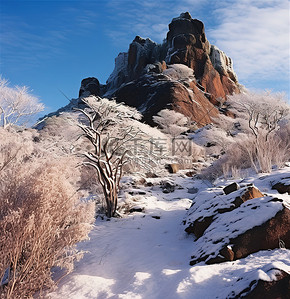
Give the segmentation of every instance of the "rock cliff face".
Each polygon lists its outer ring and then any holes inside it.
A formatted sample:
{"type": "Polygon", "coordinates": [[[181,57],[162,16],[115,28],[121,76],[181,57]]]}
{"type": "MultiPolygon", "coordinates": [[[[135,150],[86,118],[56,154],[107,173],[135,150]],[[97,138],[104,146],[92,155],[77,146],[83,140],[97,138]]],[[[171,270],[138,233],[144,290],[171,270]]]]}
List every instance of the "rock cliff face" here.
{"type": "Polygon", "coordinates": [[[152,116],[164,108],[170,108],[189,116],[200,126],[210,123],[213,117],[217,116],[222,103],[227,95],[239,92],[239,86],[236,74],[233,69],[233,62],[226,54],[215,46],[210,44],[206,37],[203,22],[192,18],[190,14],[186,12],[173,19],[169,26],[166,41],[161,45],[156,43],[149,39],[144,39],[138,36],[134,40],[130,45],[127,53],[120,53],[115,61],[115,69],[109,77],[105,86],[100,86],[97,79],[89,78],[83,80],[79,95],[93,94],[108,97],[115,97],[117,101],[121,101],[138,109],[143,113],[145,121],[152,124],[152,116]]]}

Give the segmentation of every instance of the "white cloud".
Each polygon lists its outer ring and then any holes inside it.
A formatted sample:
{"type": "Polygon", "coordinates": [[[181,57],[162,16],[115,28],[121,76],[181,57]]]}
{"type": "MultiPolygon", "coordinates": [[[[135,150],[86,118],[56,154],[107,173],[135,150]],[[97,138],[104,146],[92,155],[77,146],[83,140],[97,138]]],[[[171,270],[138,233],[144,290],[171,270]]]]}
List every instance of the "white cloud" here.
{"type": "Polygon", "coordinates": [[[208,37],[211,42],[215,44],[233,58],[235,64],[235,68],[241,80],[246,80],[252,77],[262,79],[274,79],[278,77],[285,80],[285,75],[289,77],[289,2],[272,0],[268,1],[256,0],[252,1],[246,0],[241,0],[236,2],[231,1],[231,4],[225,0],[222,6],[215,11],[215,15],[220,22],[218,26],[208,32],[208,37]]]}
{"type": "Polygon", "coordinates": [[[168,29],[168,25],[174,17],[178,17],[181,12],[189,11],[192,10],[198,12],[200,8],[206,4],[210,0],[186,0],[178,1],[158,0],[137,1],[125,0],[121,1],[115,0],[110,0],[108,4],[109,9],[114,9],[114,15],[111,19],[118,22],[118,27],[114,29],[108,29],[107,33],[113,40],[116,44],[120,45],[120,41],[123,44],[128,44],[137,34],[144,38],[148,37],[155,41],[160,43],[166,36],[168,29]]]}

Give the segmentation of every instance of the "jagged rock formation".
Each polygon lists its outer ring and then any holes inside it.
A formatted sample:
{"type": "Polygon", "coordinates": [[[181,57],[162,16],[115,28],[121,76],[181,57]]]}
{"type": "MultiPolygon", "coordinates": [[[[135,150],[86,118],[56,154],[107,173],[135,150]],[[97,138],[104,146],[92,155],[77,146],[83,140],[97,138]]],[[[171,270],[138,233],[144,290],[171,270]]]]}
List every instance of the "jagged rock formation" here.
{"type": "Polygon", "coordinates": [[[223,52],[215,46],[210,44],[206,37],[203,23],[196,19],[192,19],[188,11],[173,19],[169,26],[166,41],[161,45],[154,42],[148,38],[144,39],[137,36],[130,45],[127,53],[120,53],[115,61],[115,69],[109,77],[105,86],[100,86],[97,79],[91,78],[83,79],[79,95],[94,94],[109,97],[115,97],[117,101],[121,101],[138,109],[142,112],[146,121],[152,124],[152,116],[164,108],[171,108],[190,117],[200,126],[210,123],[218,114],[218,110],[226,95],[239,92],[240,86],[233,68],[232,60],[223,52]],[[182,66],[182,71],[191,75],[181,78],[178,65],[182,66]],[[179,75],[173,75],[172,66],[179,75]]]}

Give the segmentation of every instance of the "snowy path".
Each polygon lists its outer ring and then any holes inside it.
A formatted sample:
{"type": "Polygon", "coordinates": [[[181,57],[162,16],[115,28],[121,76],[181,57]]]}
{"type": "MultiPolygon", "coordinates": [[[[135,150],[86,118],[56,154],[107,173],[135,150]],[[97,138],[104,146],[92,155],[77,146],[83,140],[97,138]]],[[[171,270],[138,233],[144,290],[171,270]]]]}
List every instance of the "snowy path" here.
{"type": "Polygon", "coordinates": [[[185,209],[189,207],[191,202],[187,199],[164,201],[160,201],[154,196],[146,199],[151,201],[151,208],[146,215],[138,213],[125,219],[114,219],[110,221],[99,221],[90,236],[91,240],[83,244],[79,247],[89,251],[77,265],[74,272],[63,280],[57,292],[52,294],[51,298],[84,298],[176,298],[176,291],[178,287],[178,281],[182,280],[185,269],[190,270],[188,262],[190,258],[190,252],[192,247],[193,239],[185,234],[180,224],[185,214],[185,209]],[[160,216],[160,220],[152,217],[152,216],[160,216]]]}
{"type": "Polygon", "coordinates": [[[88,251],[80,262],[76,264],[74,272],[64,278],[55,292],[49,294],[46,298],[55,299],[89,299],[123,298],[130,299],[180,299],[208,299],[217,298],[224,299],[232,292],[240,292],[249,286],[250,282],[254,279],[269,277],[269,271],[276,265],[290,273],[290,251],[281,249],[270,251],[262,251],[237,261],[213,265],[198,264],[193,267],[189,266],[190,257],[193,251],[194,245],[193,237],[186,234],[181,224],[184,217],[194,195],[188,193],[188,189],[196,188],[200,189],[206,187],[201,181],[195,182],[189,178],[174,177],[174,182],[184,188],[176,188],[175,192],[166,194],[158,187],[140,189],[147,194],[132,196],[133,202],[145,209],[145,213],[134,213],[119,219],[112,219],[111,221],[99,220],[90,235],[91,240],[79,244],[80,249],[88,251]],[[152,218],[156,216],[161,219],[152,218]]]}

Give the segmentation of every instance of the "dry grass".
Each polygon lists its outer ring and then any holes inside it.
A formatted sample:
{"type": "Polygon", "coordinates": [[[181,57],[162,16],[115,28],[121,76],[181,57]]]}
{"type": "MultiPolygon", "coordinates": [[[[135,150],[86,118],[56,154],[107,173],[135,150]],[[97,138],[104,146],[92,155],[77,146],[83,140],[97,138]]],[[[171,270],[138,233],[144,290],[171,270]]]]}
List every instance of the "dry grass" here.
{"type": "Polygon", "coordinates": [[[241,134],[229,147],[224,155],[211,166],[203,172],[202,176],[210,179],[214,179],[221,175],[228,177],[238,177],[243,176],[244,170],[251,168],[257,173],[264,172],[264,173],[271,172],[273,166],[282,167],[284,163],[290,159],[290,131],[288,127],[284,127],[279,131],[274,134],[268,136],[267,141],[264,134],[260,134],[257,138],[252,135],[241,134]]]}

